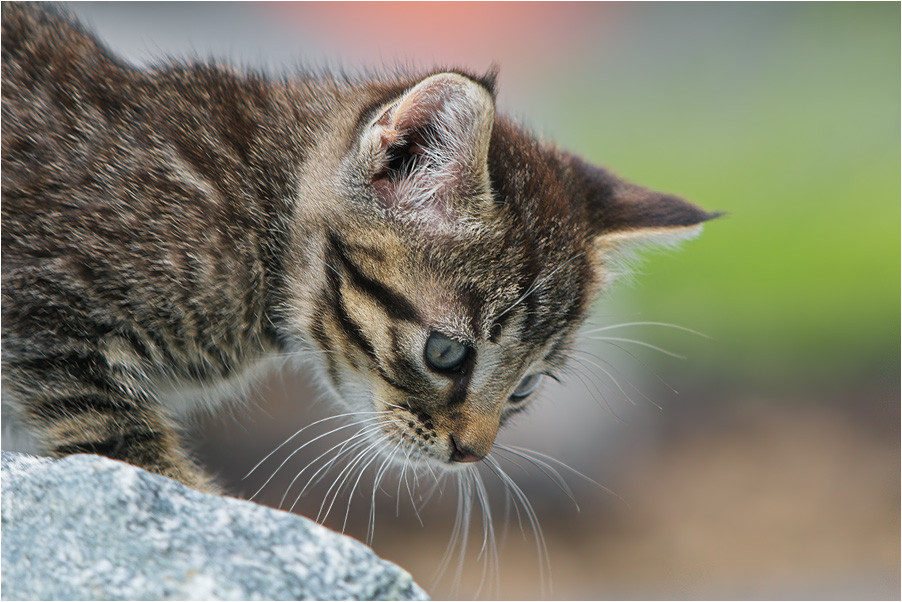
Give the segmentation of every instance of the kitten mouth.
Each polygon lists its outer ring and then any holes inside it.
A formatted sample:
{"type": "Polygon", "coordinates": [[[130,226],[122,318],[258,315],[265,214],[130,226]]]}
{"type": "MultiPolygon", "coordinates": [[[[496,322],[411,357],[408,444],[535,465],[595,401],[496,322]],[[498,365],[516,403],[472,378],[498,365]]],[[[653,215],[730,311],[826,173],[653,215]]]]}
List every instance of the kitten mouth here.
{"type": "Polygon", "coordinates": [[[388,454],[402,464],[412,464],[432,467],[448,471],[463,468],[466,462],[474,462],[480,459],[458,449],[450,435],[447,447],[441,444],[441,437],[430,420],[415,416],[414,411],[403,408],[404,413],[397,412],[394,417],[383,423],[383,431],[388,437],[390,442],[386,445],[388,454]]]}
{"type": "Polygon", "coordinates": [[[449,447],[439,446],[434,447],[427,444],[420,438],[404,430],[398,430],[390,433],[390,437],[399,445],[398,449],[402,450],[398,458],[401,463],[413,464],[420,466],[435,468],[448,472],[453,472],[462,470],[482,460],[484,458],[457,448],[453,442],[449,440],[449,447]]]}
{"type": "Polygon", "coordinates": [[[439,433],[431,416],[423,411],[419,411],[408,406],[392,405],[392,415],[383,422],[382,431],[389,441],[386,445],[386,453],[397,458],[398,462],[437,467],[446,471],[462,470],[485,459],[488,454],[482,454],[471,448],[453,433],[439,433]]]}

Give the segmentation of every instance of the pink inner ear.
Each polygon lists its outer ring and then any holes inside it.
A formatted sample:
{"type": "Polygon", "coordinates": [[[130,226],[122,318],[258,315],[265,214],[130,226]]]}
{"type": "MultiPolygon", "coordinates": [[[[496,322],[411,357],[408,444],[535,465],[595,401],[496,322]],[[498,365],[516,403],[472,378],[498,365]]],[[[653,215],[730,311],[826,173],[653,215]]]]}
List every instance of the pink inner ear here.
{"type": "Polygon", "coordinates": [[[380,138],[380,142],[383,148],[387,148],[395,144],[400,136],[400,133],[395,129],[389,129],[387,128],[382,131],[380,138]]]}
{"type": "MultiPolygon", "coordinates": [[[[454,145],[451,141],[443,139],[436,132],[435,122],[444,118],[443,112],[448,91],[437,85],[409,93],[398,105],[387,111],[376,123],[383,128],[380,134],[379,142],[385,155],[383,168],[373,176],[373,185],[383,205],[387,207],[397,207],[405,205],[421,205],[425,198],[409,199],[404,195],[429,189],[431,197],[438,197],[443,191],[442,180],[448,180],[447,184],[452,184],[448,176],[460,171],[453,165],[455,159],[454,154],[434,152],[432,158],[443,153],[450,159],[449,163],[441,165],[430,165],[426,170],[420,162],[425,161],[430,154],[429,145],[454,145]],[[426,129],[434,131],[430,137],[426,129]]],[[[430,198],[430,204],[437,199],[430,198]]]]}
{"type": "Polygon", "coordinates": [[[416,89],[405,96],[393,112],[392,122],[395,129],[402,131],[419,128],[442,116],[448,97],[456,92],[449,85],[436,82],[432,85],[416,89]]]}
{"type": "Polygon", "coordinates": [[[407,212],[415,211],[433,214],[436,219],[450,219],[455,212],[451,204],[467,197],[470,190],[479,190],[477,165],[481,165],[480,157],[487,152],[487,142],[491,129],[493,107],[490,100],[482,97],[488,94],[474,82],[454,74],[440,74],[426,79],[409,91],[377,119],[373,126],[378,129],[377,141],[382,163],[377,168],[371,181],[381,203],[387,208],[407,212]]]}
{"type": "Polygon", "coordinates": [[[397,104],[387,109],[374,124],[383,127],[382,142],[385,147],[395,144],[396,139],[411,130],[421,128],[436,119],[440,119],[445,106],[447,96],[454,93],[447,85],[436,82],[431,86],[411,91],[397,104]]]}

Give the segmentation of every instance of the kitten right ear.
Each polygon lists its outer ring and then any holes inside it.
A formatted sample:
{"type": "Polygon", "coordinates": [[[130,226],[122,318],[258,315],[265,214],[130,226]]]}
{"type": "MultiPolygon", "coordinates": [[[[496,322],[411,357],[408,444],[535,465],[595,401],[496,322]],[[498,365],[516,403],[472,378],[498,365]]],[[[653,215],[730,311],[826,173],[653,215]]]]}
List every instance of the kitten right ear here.
{"type": "Polygon", "coordinates": [[[494,100],[490,91],[482,85],[458,73],[440,73],[426,78],[380,111],[364,133],[363,150],[370,158],[372,184],[380,201],[388,208],[402,212],[426,210],[447,219],[454,210],[454,201],[489,192],[487,163],[489,143],[494,121],[494,100]]]}

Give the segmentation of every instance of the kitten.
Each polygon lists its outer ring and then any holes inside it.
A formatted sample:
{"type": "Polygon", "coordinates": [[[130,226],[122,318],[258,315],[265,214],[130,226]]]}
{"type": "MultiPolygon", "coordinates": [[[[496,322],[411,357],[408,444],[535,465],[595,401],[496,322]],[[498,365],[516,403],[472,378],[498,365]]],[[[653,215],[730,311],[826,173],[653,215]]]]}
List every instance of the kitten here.
{"type": "Polygon", "coordinates": [[[560,371],[593,299],[608,282],[610,262],[630,243],[695,235],[712,215],[678,198],[640,188],[534,137],[495,111],[494,77],[452,71],[357,80],[308,73],[280,82],[218,64],[170,64],[139,71],[114,56],[78,24],[50,7],[5,2],[2,7],[2,348],[4,422],[15,421],[45,454],[97,453],[134,464],[206,491],[216,487],[179,444],[178,427],[185,413],[199,404],[216,404],[284,357],[305,357],[348,409],[367,419],[382,454],[400,448],[414,461],[452,470],[487,457],[500,427],[528,406],[543,378],[560,371]]]}

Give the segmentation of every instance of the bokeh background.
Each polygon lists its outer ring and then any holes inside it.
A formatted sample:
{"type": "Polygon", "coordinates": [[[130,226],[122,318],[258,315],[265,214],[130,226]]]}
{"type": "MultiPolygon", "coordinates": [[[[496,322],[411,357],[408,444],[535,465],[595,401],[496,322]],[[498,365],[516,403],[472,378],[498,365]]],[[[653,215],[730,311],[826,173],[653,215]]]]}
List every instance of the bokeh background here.
{"type": "MultiPolygon", "coordinates": [[[[636,4],[498,3],[396,4],[204,4],[77,3],[70,5],[111,47],[139,65],[166,57],[215,57],[276,74],[292,73],[301,65],[358,71],[383,65],[500,67],[500,108],[555,142],[644,185],[679,194],[710,209],[730,212],[678,252],[652,253],[596,307],[594,326],[649,320],[677,324],[708,335],[647,325],[606,332],[674,351],[682,360],[633,343],[586,340],[574,377],[544,391],[542,403],[501,438],[558,458],[615,492],[616,496],[571,473],[565,474],[581,510],[537,468],[507,466],[532,503],[545,533],[553,580],[549,598],[900,598],[900,7],[898,3],[636,4]],[[617,377],[623,392],[598,367],[617,377]]],[[[482,523],[478,514],[456,578],[457,555],[443,578],[432,580],[451,535],[457,498],[451,483],[417,513],[396,474],[377,496],[374,548],[407,569],[436,597],[542,598],[536,543],[527,524],[522,535],[513,509],[506,522],[504,489],[487,473],[500,556],[496,583],[483,584],[482,523]]],[[[267,380],[235,417],[204,417],[195,427],[198,452],[236,496],[251,496],[287,454],[287,450],[243,481],[252,466],[297,429],[333,412],[302,372],[267,380]]],[[[255,499],[277,506],[293,475],[329,446],[293,457],[255,499]]],[[[371,483],[366,476],[348,511],[347,532],[365,540],[371,483]]],[[[332,477],[303,496],[294,511],[315,517],[332,477]]],[[[344,492],[326,524],[341,529],[349,497],[344,492]]]]}

